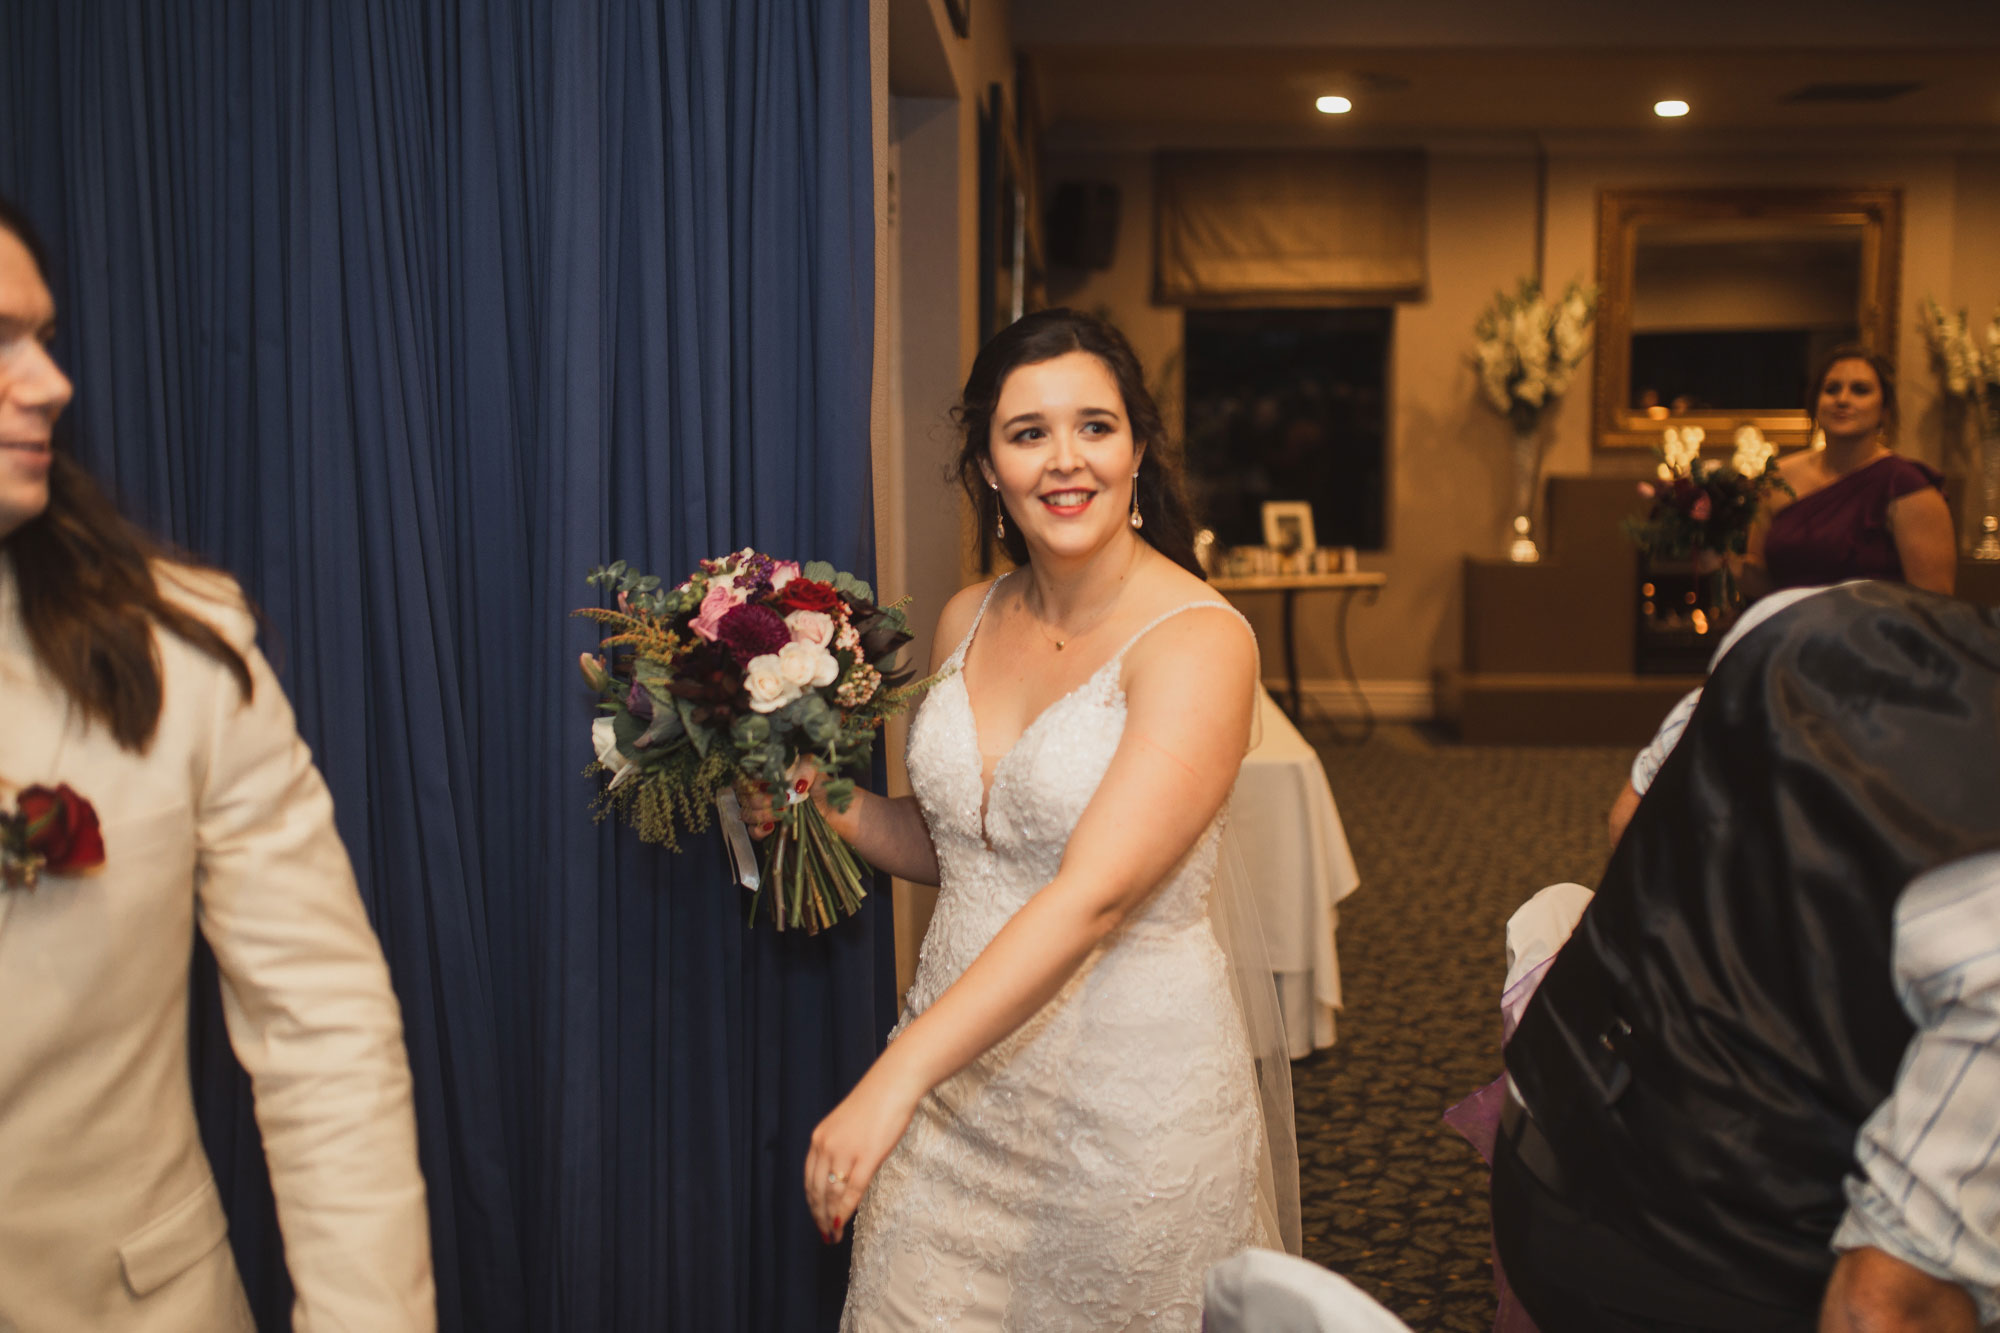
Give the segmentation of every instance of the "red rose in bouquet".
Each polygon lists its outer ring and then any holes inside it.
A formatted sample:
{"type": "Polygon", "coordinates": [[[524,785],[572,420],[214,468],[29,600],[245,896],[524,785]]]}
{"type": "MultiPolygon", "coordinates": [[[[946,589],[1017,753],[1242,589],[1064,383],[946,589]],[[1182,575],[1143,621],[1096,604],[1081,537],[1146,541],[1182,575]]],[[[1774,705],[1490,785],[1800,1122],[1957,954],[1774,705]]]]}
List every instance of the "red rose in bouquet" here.
{"type": "Polygon", "coordinates": [[[831,613],[842,604],[841,594],[831,585],[800,576],[792,579],[777,592],[776,601],[789,610],[801,610],[831,613]]]}

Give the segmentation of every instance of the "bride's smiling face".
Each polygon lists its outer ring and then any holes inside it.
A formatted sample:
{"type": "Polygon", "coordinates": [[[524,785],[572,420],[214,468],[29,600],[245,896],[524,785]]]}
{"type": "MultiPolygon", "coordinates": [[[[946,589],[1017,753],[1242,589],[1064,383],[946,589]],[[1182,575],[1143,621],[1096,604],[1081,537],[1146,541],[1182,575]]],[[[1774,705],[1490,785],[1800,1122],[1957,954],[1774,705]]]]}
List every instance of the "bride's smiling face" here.
{"type": "Polygon", "coordinates": [[[993,414],[988,456],[981,466],[989,484],[997,485],[1009,524],[1017,525],[1031,552],[1071,558],[1089,555],[1123,533],[1128,535],[1133,483],[1145,447],[1133,440],[1123,397],[1109,368],[1090,352],[1073,351],[1050,360],[1017,367],[1003,382],[993,414]]]}

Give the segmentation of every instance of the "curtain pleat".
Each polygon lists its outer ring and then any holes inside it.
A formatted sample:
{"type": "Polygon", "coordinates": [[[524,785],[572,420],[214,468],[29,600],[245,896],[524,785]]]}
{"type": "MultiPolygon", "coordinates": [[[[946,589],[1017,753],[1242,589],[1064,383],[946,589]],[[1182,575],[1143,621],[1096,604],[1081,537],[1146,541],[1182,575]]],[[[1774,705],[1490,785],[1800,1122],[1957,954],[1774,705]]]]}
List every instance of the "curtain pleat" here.
{"type": "MultiPolygon", "coordinates": [[[[892,1018],[893,940],[885,894],[858,920],[813,940],[748,931],[712,839],[673,858],[591,818],[587,697],[572,664],[596,636],[569,612],[596,599],[582,574],[617,557],[677,578],[701,558],[745,545],[873,572],[868,434],[873,274],[868,14],[866,0],[108,0],[105,4],[0,6],[0,187],[29,209],[58,253],[59,355],[77,383],[76,447],[138,517],[239,577],[266,617],[266,641],[322,769],[405,1012],[446,1330],[789,1329],[832,1327],[845,1286],[845,1253],[822,1248],[798,1193],[809,1129],[867,1066],[892,1018]]],[[[229,1054],[207,961],[198,975],[194,1062],[205,1140],[231,1208],[232,1239],[263,1328],[288,1328],[290,1298],[246,1085],[229,1054]]]]}

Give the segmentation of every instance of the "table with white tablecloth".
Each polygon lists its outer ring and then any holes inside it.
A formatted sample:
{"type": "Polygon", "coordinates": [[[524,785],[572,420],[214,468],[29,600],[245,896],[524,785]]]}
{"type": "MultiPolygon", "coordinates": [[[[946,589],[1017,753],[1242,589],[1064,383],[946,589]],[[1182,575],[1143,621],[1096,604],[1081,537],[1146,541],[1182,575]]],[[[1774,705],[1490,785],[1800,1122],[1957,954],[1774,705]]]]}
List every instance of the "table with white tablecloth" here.
{"type": "Polygon", "coordinates": [[[1245,759],[1232,799],[1230,828],[1261,923],[1285,1021],[1291,1058],[1298,1059],[1335,1043],[1335,1012],[1342,1004],[1335,940],[1339,902],[1359,885],[1358,873],[1319,756],[1268,693],[1260,689],[1257,743],[1245,759]]]}

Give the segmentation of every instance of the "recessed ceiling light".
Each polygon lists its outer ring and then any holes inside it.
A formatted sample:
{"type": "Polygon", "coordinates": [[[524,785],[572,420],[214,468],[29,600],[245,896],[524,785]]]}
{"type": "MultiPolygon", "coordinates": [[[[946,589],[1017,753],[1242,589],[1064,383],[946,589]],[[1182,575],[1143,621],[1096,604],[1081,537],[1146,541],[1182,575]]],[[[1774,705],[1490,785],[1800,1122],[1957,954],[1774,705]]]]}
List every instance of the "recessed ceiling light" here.
{"type": "Polygon", "coordinates": [[[1343,114],[1351,111],[1353,103],[1347,97],[1335,95],[1327,95],[1318,97],[1315,103],[1316,109],[1322,113],[1329,114],[1343,114]]]}
{"type": "Polygon", "coordinates": [[[1686,101],[1675,99],[1657,101],[1652,108],[1656,115],[1665,118],[1672,118],[1684,116],[1689,113],[1690,107],[1686,101]]]}

